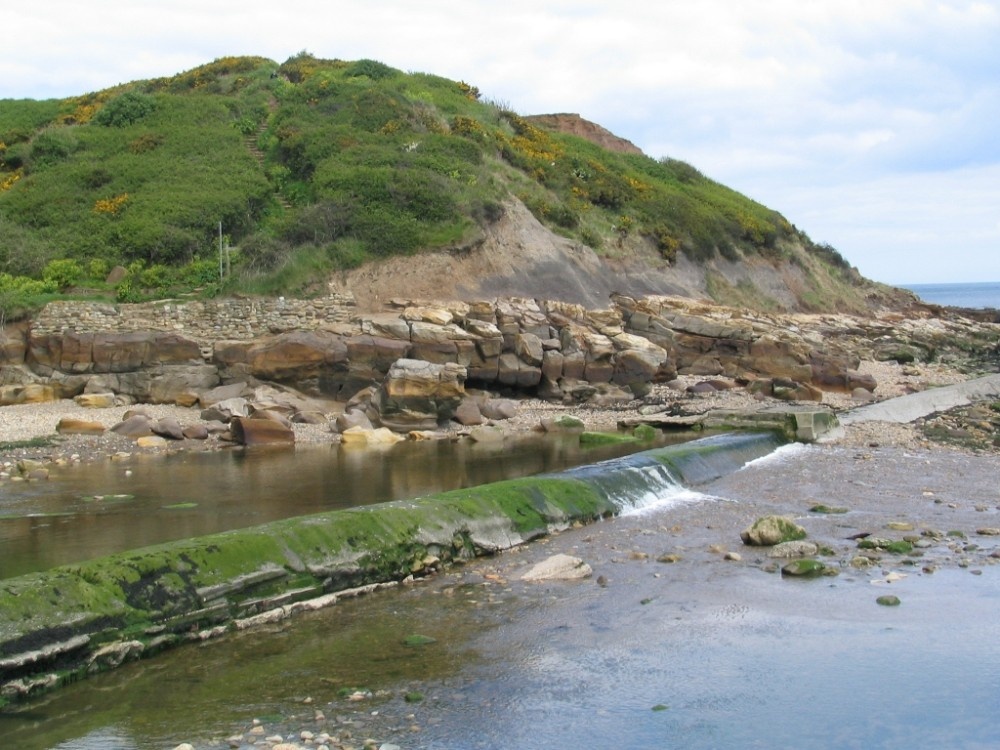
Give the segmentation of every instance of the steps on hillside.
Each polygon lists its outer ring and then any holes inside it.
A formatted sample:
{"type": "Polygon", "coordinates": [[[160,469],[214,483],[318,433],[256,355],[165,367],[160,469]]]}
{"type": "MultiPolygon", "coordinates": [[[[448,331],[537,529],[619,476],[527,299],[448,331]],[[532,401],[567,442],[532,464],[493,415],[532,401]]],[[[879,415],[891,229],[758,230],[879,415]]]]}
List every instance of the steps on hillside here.
{"type": "MultiPolygon", "coordinates": [[[[267,122],[263,121],[258,127],[255,133],[244,137],[244,142],[246,147],[262,169],[265,167],[265,155],[258,145],[259,140],[267,128],[267,122]]],[[[275,190],[274,195],[276,201],[285,211],[292,210],[293,207],[290,201],[277,190],[275,190]]]]}

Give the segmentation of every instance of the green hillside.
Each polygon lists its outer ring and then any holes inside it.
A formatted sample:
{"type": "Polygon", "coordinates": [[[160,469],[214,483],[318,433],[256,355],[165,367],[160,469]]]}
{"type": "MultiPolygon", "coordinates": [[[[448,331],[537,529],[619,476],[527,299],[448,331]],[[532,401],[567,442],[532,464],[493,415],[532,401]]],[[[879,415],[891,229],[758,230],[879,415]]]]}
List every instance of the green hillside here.
{"type": "Polygon", "coordinates": [[[125,265],[130,273],[106,294],[125,300],[195,288],[206,294],[247,291],[300,293],[326,273],[393,255],[467,246],[504,213],[504,201],[515,195],[550,229],[602,252],[615,252],[640,238],[670,263],[682,253],[693,259],[765,257],[781,260],[790,242],[801,244],[836,273],[854,273],[834,250],[814,246],[779,214],[707,178],[685,162],[607,151],[582,138],[544,130],[501,104],[484,101],[474,86],[423,73],[405,73],[375,61],[320,60],[303,52],[282,64],[261,58],[225,58],[170,78],[136,82],[67,100],[0,100],[0,292],[32,297],[80,287],[98,288],[111,266],[125,265]],[[226,244],[233,247],[229,276],[219,282],[219,223],[226,244]]]}

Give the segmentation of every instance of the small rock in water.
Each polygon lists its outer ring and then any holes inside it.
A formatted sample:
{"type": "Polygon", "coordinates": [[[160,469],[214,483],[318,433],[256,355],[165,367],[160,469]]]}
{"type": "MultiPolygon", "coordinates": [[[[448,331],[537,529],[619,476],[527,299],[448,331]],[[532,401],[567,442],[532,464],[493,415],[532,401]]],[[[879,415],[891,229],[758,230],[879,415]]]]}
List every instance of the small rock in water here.
{"type": "Polygon", "coordinates": [[[804,541],[789,541],[777,544],[767,551],[768,557],[779,558],[809,557],[817,554],[818,548],[816,544],[804,541]]]}
{"type": "Polygon", "coordinates": [[[823,563],[816,560],[807,558],[793,561],[782,567],[781,571],[783,576],[800,577],[815,577],[823,575],[835,575],[836,571],[827,567],[823,563]]]}
{"type": "Polygon", "coordinates": [[[558,553],[535,565],[521,576],[522,580],[531,581],[554,580],[571,580],[589,577],[593,572],[590,566],[581,559],[573,556],[558,553]]]}
{"type": "Polygon", "coordinates": [[[767,516],[757,520],[748,528],[741,533],[741,538],[744,544],[756,546],[771,546],[783,542],[804,539],[807,535],[805,530],[791,519],[783,516],[767,516]]]}
{"type": "Polygon", "coordinates": [[[900,599],[894,595],[884,595],[876,598],[876,603],[882,606],[899,606],[901,603],[900,599]]]}

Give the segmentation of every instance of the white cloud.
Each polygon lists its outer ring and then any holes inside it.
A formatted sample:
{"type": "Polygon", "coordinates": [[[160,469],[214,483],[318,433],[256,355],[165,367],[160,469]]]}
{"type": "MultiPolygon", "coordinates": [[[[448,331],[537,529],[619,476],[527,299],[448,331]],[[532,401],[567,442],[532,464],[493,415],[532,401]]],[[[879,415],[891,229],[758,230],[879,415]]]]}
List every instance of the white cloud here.
{"type": "Polygon", "coordinates": [[[225,55],[262,55],[280,62],[303,49],[322,57],[375,58],[405,70],[434,73],[475,83],[485,94],[523,112],[576,111],[636,143],[651,155],[685,159],[707,174],[781,211],[816,239],[831,241],[866,273],[884,281],[902,281],[895,272],[904,267],[925,278],[939,272],[940,255],[914,248],[953,244],[948,270],[958,278],[977,279],[997,254],[996,215],[1000,142],[994,131],[1000,115],[1000,6],[972,0],[702,0],[695,2],[509,0],[500,6],[483,0],[324,2],[320,0],[96,0],[48,0],[44,3],[20,3],[5,11],[5,29],[17,43],[0,46],[0,97],[68,96],[136,79],[170,75],[225,55]]]}

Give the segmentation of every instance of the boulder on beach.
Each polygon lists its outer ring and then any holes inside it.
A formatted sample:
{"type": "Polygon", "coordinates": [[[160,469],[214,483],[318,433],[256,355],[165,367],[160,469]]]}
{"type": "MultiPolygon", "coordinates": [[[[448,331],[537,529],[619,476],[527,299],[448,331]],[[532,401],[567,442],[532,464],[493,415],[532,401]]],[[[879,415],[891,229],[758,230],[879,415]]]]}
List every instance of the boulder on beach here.
{"type": "Polygon", "coordinates": [[[34,404],[54,401],[58,399],[58,395],[52,386],[39,383],[0,385],[0,405],[34,404]]]}
{"type": "Polygon", "coordinates": [[[79,406],[86,408],[110,408],[116,406],[116,398],[114,393],[85,393],[74,396],[73,400],[79,406]]]}
{"type": "Polygon", "coordinates": [[[153,434],[153,426],[154,420],[145,414],[140,412],[131,413],[127,412],[124,419],[110,428],[111,431],[132,438],[137,438],[153,434]]]}
{"type": "Polygon", "coordinates": [[[56,428],[56,432],[60,434],[85,434],[96,435],[105,433],[105,426],[99,422],[95,422],[78,419],[63,417],[58,422],[56,428]]]}
{"type": "Polygon", "coordinates": [[[166,417],[156,421],[150,426],[154,434],[169,440],[180,440],[184,439],[184,429],[177,419],[170,417],[166,417]]]}
{"type": "Polygon", "coordinates": [[[741,533],[741,539],[745,545],[756,546],[772,546],[784,542],[804,539],[807,535],[806,530],[787,517],[773,515],[760,518],[741,533]]]}
{"type": "Polygon", "coordinates": [[[228,422],[235,417],[245,417],[249,416],[250,410],[250,405],[246,398],[240,397],[233,397],[215,403],[201,411],[201,419],[205,421],[216,421],[228,422]]]}
{"type": "Polygon", "coordinates": [[[465,395],[464,384],[467,372],[465,367],[454,363],[438,364],[412,359],[400,359],[393,364],[373,401],[377,406],[380,419],[383,425],[400,432],[408,432],[415,429],[434,429],[442,422],[450,419],[465,395]]]}
{"type": "Polygon", "coordinates": [[[345,430],[342,434],[342,441],[344,445],[372,446],[379,445],[392,445],[406,439],[400,435],[387,428],[367,429],[360,426],[355,426],[345,430]]]}
{"type": "Polygon", "coordinates": [[[289,445],[294,444],[295,440],[294,432],[283,424],[267,419],[253,419],[245,417],[233,417],[229,424],[234,442],[247,446],[270,445],[289,445]]]}

